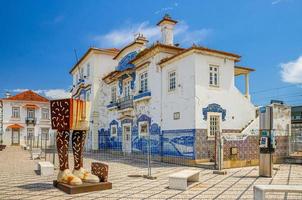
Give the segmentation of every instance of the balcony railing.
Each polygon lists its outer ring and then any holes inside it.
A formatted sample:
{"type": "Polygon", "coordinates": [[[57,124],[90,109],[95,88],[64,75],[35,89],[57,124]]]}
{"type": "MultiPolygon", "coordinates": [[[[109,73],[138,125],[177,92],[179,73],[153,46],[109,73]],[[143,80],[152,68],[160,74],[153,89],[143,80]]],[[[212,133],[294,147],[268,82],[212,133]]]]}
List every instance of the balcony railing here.
{"type": "Polygon", "coordinates": [[[108,110],[109,109],[116,108],[117,106],[117,102],[115,101],[113,102],[112,100],[109,105],[107,105],[108,110]]]}
{"type": "Polygon", "coordinates": [[[119,99],[118,98],[117,105],[118,110],[122,110],[128,108],[133,108],[133,97],[131,94],[130,96],[126,96],[119,99]]]}
{"type": "Polygon", "coordinates": [[[25,118],[25,122],[27,125],[31,124],[35,125],[36,123],[36,118],[32,117],[27,117],[25,118]]]}
{"type": "Polygon", "coordinates": [[[143,91],[145,92],[140,92],[138,95],[134,96],[134,101],[135,101],[145,98],[151,97],[151,92],[149,91],[143,91]]]}

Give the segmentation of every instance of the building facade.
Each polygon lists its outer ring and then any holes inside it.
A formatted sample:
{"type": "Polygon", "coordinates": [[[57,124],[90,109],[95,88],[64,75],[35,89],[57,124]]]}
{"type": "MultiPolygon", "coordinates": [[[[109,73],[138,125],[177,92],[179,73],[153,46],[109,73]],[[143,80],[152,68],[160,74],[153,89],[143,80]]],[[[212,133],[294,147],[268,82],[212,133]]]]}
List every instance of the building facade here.
{"type": "Polygon", "coordinates": [[[70,73],[73,77],[73,86],[71,91],[73,99],[81,99],[87,101],[91,103],[90,130],[89,128],[88,135],[86,145],[86,149],[93,150],[98,150],[98,138],[99,120],[100,112],[102,112],[99,108],[99,102],[102,101],[99,97],[100,88],[99,80],[100,78],[111,71],[117,63],[113,58],[119,51],[116,49],[106,49],[90,48],[80,60],[74,65],[70,71],[70,73]]]}
{"type": "Polygon", "coordinates": [[[302,106],[294,106],[292,107],[291,108],[291,121],[292,137],[291,141],[292,143],[291,152],[293,153],[297,153],[300,155],[301,155],[302,149],[302,106]]]}
{"type": "MultiPolygon", "coordinates": [[[[237,65],[241,57],[236,54],[219,50],[193,45],[188,48],[183,48],[174,43],[174,31],[177,21],[167,15],[157,23],[162,35],[161,41],[150,45],[146,37],[140,34],[132,42],[120,49],[108,49],[90,48],[84,55],[72,68],[70,72],[73,77],[72,97],[90,101],[91,107],[90,129],[86,148],[93,150],[108,150],[118,153],[135,155],[144,154],[150,149],[153,157],[161,160],[177,158],[177,163],[181,160],[188,164],[195,164],[212,161],[217,161],[217,140],[221,137],[224,143],[222,148],[224,159],[224,167],[237,167],[258,164],[258,157],[259,153],[258,142],[259,125],[258,108],[252,104],[249,92],[249,76],[254,69],[237,65]],[[244,76],[245,84],[245,90],[242,94],[235,86],[235,79],[239,76],[244,76]]],[[[287,156],[288,152],[288,136],[290,132],[290,112],[288,107],[284,105],[271,104],[277,111],[276,118],[278,126],[277,137],[278,142],[276,154],[276,158],[287,156]]]]}
{"type": "Polygon", "coordinates": [[[302,106],[294,106],[292,107],[291,108],[291,119],[292,129],[296,129],[294,130],[298,131],[302,132],[302,106]]]}
{"type": "Polygon", "coordinates": [[[253,129],[258,129],[258,119],[256,113],[256,107],[250,102],[249,85],[249,75],[254,69],[235,65],[240,60],[240,56],[235,54],[194,45],[189,48],[182,48],[174,44],[173,37],[173,30],[177,22],[166,15],[158,24],[162,34],[162,41],[149,46],[146,37],[140,35],[132,42],[119,51],[113,59],[117,63],[109,74],[101,78],[99,85],[99,109],[100,113],[99,124],[99,149],[110,149],[126,153],[145,152],[147,148],[147,142],[150,136],[152,154],[162,157],[174,156],[187,160],[200,161],[211,160],[215,155],[214,143],[217,132],[225,134],[247,134],[253,129]],[[235,86],[235,76],[245,75],[245,94],[241,93],[235,86]]]}
{"type": "Polygon", "coordinates": [[[13,96],[8,96],[5,98],[1,99],[2,105],[2,120],[3,132],[2,136],[3,144],[8,145],[26,145],[28,146],[33,145],[40,146],[43,140],[49,140],[49,132],[51,131],[50,114],[50,107],[49,100],[37,94],[32,91],[26,91],[13,96]]]}

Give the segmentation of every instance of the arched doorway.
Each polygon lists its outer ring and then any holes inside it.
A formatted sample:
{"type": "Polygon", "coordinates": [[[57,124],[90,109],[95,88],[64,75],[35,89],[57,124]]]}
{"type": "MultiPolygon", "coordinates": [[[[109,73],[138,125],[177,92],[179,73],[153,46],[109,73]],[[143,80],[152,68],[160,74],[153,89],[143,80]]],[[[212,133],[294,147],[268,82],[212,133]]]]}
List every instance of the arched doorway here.
{"type": "Polygon", "coordinates": [[[20,129],[18,128],[12,128],[12,132],[11,145],[20,145],[20,129]]]}
{"type": "Polygon", "coordinates": [[[11,145],[20,145],[20,129],[23,128],[24,128],[24,127],[18,124],[11,124],[13,125],[9,125],[7,128],[11,129],[11,145]]]}

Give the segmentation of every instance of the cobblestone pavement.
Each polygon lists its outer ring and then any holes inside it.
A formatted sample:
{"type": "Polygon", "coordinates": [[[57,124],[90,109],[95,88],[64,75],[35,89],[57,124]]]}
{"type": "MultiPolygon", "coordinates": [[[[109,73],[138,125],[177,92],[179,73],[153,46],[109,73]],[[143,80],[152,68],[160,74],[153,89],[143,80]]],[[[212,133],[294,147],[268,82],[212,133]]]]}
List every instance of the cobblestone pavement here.
{"type": "MultiPolygon", "coordinates": [[[[64,199],[253,199],[253,185],[258,184],[302,184],[302,165],[278,165],[279,170],[274,170],[274,178],[264,178],[258,177],[258,167],[253,167],[239,168],[227,170],[227,175],[214,175],[211,170],[201,169],[200,178],[200,183],[186,191],[181,191],[168,189],[168,180],[167,176],[172,173],[188,168],[184,166],[171,165],[159,163],[153,163],[153,175],[157,177],[156,181],[140,178],[131,178],[127,175],[139,174],[142,175],[148,173],[145,164],[124,159],[105,159],[109,166],[109,179],[113,184],[113,189],[103,191],[73,195],[68,195],[52,187],[52,182],[57,176],[41,177],[35,173],[36,165],[37,161],[30,160],[30,156],[28,151],[21,150],[20,147],[7,147],[4,151],[0,151],[0,199],[41,199],[45,200],[64,199]]],[[[283,193],[267,193],[268,199],[302,199],[302,195],[291,193],[287,194],[283,193]]],[[[86,156],[84,162],[88,167],[91,162],[96,160],[86,156]]]]}

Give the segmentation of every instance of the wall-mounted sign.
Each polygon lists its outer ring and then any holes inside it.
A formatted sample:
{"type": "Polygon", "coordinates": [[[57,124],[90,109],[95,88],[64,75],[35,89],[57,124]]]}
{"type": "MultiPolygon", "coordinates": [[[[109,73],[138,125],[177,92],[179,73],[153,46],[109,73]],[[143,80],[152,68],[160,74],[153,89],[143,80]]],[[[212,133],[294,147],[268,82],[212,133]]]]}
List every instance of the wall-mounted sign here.
{"type": "Polygon", "coordinates": [[[180,112],[175,112],[173,115],[174,120],[176,120],[180,119],[180,112]]]}
{"type": "Polygon", "coordinates": [[[238,148],[236,147],[231,147],[231,155],[237,155],[238,153],[238,148]]]}

